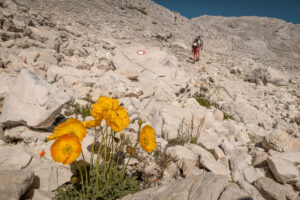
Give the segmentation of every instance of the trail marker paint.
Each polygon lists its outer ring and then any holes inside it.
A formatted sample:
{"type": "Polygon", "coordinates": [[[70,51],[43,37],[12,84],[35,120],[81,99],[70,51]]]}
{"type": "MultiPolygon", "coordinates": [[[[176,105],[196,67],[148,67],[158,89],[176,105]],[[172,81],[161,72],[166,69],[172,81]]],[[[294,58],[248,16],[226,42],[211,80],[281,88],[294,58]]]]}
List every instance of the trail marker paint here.
{"type": "Polygon", "coordinates": [[[146,51],[141,50],[137,51],[137,54],[140,55],[145,55],[147,53],[145,52],[146,51]]]}

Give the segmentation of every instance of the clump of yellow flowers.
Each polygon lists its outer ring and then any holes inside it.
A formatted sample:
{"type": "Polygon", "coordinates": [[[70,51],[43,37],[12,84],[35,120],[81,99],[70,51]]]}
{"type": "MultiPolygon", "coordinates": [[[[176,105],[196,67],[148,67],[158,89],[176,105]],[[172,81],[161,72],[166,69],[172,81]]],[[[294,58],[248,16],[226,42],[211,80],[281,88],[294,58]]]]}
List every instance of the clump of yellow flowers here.
{"type": "MultiPolygon", "coordinates": [[[[55,140],[51,147],[51,155],[54,161],[63,163],[65,165],[73,163],[81,155],[84,157],[82,153],[81,144],[87,133],[86,128],[94,128],[95,130],[94,140],[91,154],[97,153],[96,167],[94,164],[92,154],[89,167],[90,172],[94,168],[96,168],[96,177],[97,187],[101,188],[100,176],[105,176],[110,180],[113,173],[112,171],[120,166],[118,162],[120,153],[123,149],[124,145],[124,134],[120,134],[120,138],[116,137],[116,133],[121,132],[127,127],[129,126],[130,122],[129,117],[125,108],[119,105],[119,100],[107,97],[100,97],[95,104],[93,104],[89,114],[95,119],[88,121],[79,121],[81,120],[71,118],[55,127],[53,134],[49,135],[48,140],[55,140]],[[99,170],[100,161],[100,157],[104,157],[102,171],[99,170]],[[106,123],[104,127],[100,127],[104,119],[106,123]],[[100,143],[96,140],[101,136],[100,143]],[[98,149],[96,149],[96,142],[98,142],[98,149]]],[[[147,125],[141,128],[143,122],[139,121],[139,131],[138,140],[134,146],[126,146],[134,152],[135,152],[138,142],[143,150],[149,153],[153,152],[156,148],[155,130],[149,125],[147,125]]],[[[80,168],[78,167],[81,176],[83,195],[88,192],[85,191],[89,182],[89,174],[88,169],[85,164],[85,180],[80,168]]],[[[124,176],[128,162],[134,154],[132,152],[127,162],[123,167],[122,172],[122,176],[124,176]]]]}

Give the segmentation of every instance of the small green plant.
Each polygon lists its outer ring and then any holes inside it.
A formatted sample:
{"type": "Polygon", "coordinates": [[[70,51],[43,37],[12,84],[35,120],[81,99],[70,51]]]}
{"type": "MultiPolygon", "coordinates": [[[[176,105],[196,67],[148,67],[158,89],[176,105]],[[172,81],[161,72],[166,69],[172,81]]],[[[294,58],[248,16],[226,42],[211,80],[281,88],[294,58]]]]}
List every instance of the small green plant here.
{"type": "Polygon", "coordinates": [[[167,148],[165,148],[164,151],[158,150],[154,152],[154,156],[156,164],[159,166],[159,175],[158,179],[164,178],[163,177],[163,173],[167,168],[171,162],[174,162],[178,161],[174,158],[168,153],[166,151],[167,148]]]}
{"type": "Polygon", "coordinates": [[[233,116],[226,113],[224,113],[224,120],[228,120],[229,119],[234,120],[233,116]]]}
{"type": "Polygon", "coordinates": [[[190,140],[189,135],[184,134],[183,129],[183,121],[182,124],[178,129],[177,132],[178,132],[176,138],[170,139],[167,138],[168,142],[168,143],[167,147],[179,145],[183,145],[189,141],[190,140]]]}
{"type": "Polygon", "coordinates": [[[75,114],[75,115],[77,119],[80,114],[82,117],[84,121],[87,116],[90,116],[90,112],[91,106],[90,104],[82,105],[81,105],[77,103],[76,104],[74,100],[70,100],[66,105],[66,109],[67,111],[65,113],[66,116],[70,116],[74,114],[75,114]]]}
{"type": "Polygon", "coordinates": [[[92,103],[92,101],[91,97],[92,99],[91,94],[92,90],[90,90],[86,95],[85,97],[81,98],[83,100],[89,103],[92,103]]]}
{"type": "Polygon", "coordinates": [[[188,136],[189,134],[190,142],[190,143],[195,144],[199,143],[198,142],[198,140],[200,136],[203,125],[205,121],[205,116],[201,119],[199,124],[198,125],[197,129],[194,129],[197,127],[194,127],[194,116],[193,114],[191,122],[187,130],[188,136]]]}
{"type": "Polygon", "coordinates": [[[152,24],[156,25],[157,23],[158,22],[152,21],[152,24]]]}
{"type": "Polygon", "coordinates": [[[209,99],[208,99],[198,96],[193,97],[196,99],[199,104],[209,109],[212,105],[212,104],[209,99]]]}
{"type": "Polygon", "coordinates": [[[205,116],[201,119],[197,127],[195,127],[194,122],[194,117],[193,115],[191,121],[188,126],[184,123],[184,118],[182,121],[180,125],[177,130],[177,134],[176,138],[170,139],[168,138],[168,134],[163,133],[162,135],[164,139],[165,139],[169,142],[168,143],[167,147],[179,145],[184,145],[184,144],[189,142],[193,144],[197,144],[200,136],[203,125],[205,121],[205,116]]]}
{"type": "MultiPolygon", "coordinates": [[[[97,171],[101,172],[105,170],[105,165],[100,165],[98,170],[94,168],[90,170],[88,167],[89,175],[89,180],[88,184],[85,189],[86,193],[84,199],[93,200],[113,200],[118,199],[129,194],[134,193],[140,190],[139,182],[137,181],[136,177],[127,176],[123,177],[123,171],[120,169],[112,170],[110,176],[115,178],[109,179],[109,174],[101,176],[97,185],[97,171]]],[[[71,178],[70,184],[67,185],[58,189],[56,194],[55,200],[79,200],[83,199],[81,192],[79,188],[81,188],[81,179],[79,171],[74,172],[76,175],[71,178]]],[[[85,180],[86,176],[83,176],[84,181],[85,180]]],[[[80,170],[84,170],[83,168],[80,170]]]]}
{"type": "MultiPolygon", "coordinates": [[[[83,154],[81,153],[83,160],[79,161],[74,161],[71,166],[74,175],[71,179],[71,185],[65,185],[57,190],[56,200],[74,200],[87,200],[94,199],[113,200],[118,199],[128,194],[136,192],[140,190],[140,185],[136,178],[137,177],[127,175],[126,170],[129,162],[132,157],[132,154],[126,163],[121,165],[122,159],[121,153],[124,148],[126,140],[123,134],[119,137],[116,137],[116,133],[112,129],[108,131],[108,124],[104,127],[99,129],[95,128],[95,132],[93,144],[89,150],[91,154],[90,162],[87,163],[83,154]],[[93,154],[97,155],[96,162],[94,165],[94,158],[93,154]],[[99,143],[96,139],[102,136],[99,143]]],[[[138,143],[138,140],[134,146],[132,148],[134,152],[138,143]]]]}

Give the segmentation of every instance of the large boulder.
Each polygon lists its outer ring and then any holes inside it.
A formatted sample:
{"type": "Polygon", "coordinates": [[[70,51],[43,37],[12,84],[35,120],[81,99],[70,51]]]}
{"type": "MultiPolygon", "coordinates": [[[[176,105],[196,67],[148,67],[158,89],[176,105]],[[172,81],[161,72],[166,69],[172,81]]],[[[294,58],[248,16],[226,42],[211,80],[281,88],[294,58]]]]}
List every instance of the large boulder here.
{"type": "Polygon", "coordinates": [[[253,198],[250,198],[248,193],[246,191],[242,190],[235,184],[230,184],[224,191],[220,197],[219,200],[236,200],[234,199],[238,200],[243,199],[247,200],[247,199],[249,200],[253,198]]]}
{"type": "Polygon", "coordinates": [[[286,199],[294,200],[297,198],[297,194],[290,188],[284,186],[267,177],[263,177],[259,179],[255,182],[255,184],[256,188],[260,191],[264,198],[268,200],[288,200],[286,199]]]}
{"type": "Polygon", "coordinates": [[[267,136],[265,137],[263,142],[262,144],[264,148],[268,150],[272,149],[281,152],[295,152],[300,151],[300,139],[291,137],[289,134],[282,130],[278,129],[274,131],[273,131],[267,136]]]}
{"type": "MultiPolygon", "coordinates": [[[[33,190],[38,189],[46,191],[52,191],[56,189],[63,184],[69,181],[72,175],[71,169],[67,169],[70,167],[68,166],[58,166],[57,164],[53,164],[49,165],[49,163],[44,161],[39,158],[33,157],[32,161],[28,167],[26,167],[26,170],[34,171],[35,175],[34,181],[29,189],[33,190]]],[[[48,153],[47,151],[46,154],[48,153]]]]}
{"type": "Polygon", "coordinates": [[[64,104],[69,101],[69,97],[51,85],[44,79],[29,71],[24,69],[21,72],[17,78],[10,83],[9,88],[9,92],[5,98],[3,106],[2,117],[0,121],[4,126],[8,126],[22,124],[35,128],[46,128],[50,127],[55,119],[61,111],[64,104]]]}
{"type": "Polygon", "coordinates": [[[25,147],[18,145],[16,146],[0,146],[0,170],[10,170],[15,169],[17,170],[25,168],[31,161],[32,157],[26,150],[25,147]]]}
{"type": "Polygon", "coordinates": [[[28,188],[32,183],[34,178],[34,174],[32,171],[14,170],[0,170],[0,199],[3,200],[19,200],[20,197],[25,193],[28,188]]]}
{"type": "Polygon", "coordinates": [[[300,172],[297,166],[300,162],[300,152],[285,152],[283,153],[277,153],[267,159],[267,162],[270,169],[278,182],[285,183],[290,183],[292,184],[297,182],[300,181],[300,172]]]}
{"type": "Polygon", "coordinates": [[[205,200],[230,199],[230,197],[235,197],[239,199],[245,198],[249,198],[248,194],[235,185],[231,185],[226,177],[218,175],[211,173],[205,173],[196,176],[192,176],[172,183],[168,183],[160,186],[141,191],[133,195],[126,196],[121,200],[141,200],[139,199],[156,200],[205,200]]]}
{"type": "Polygon", "coordinates": [[[165,137],[169,139],[173,139],[177,138],[178,134],[185,134],[185,138],[192,135],[194,136],[199,135],[201,131],[211,127],[212,122],[213,114],[209,112],[206,108],[201,106],[196,102],[183,108],[176,104],[172,105],[158,102],[159,101],[150,101],[143,110],[143,114],[150,117],[144,120],[149,120],[155,129],[158,135],[165,137]]]}

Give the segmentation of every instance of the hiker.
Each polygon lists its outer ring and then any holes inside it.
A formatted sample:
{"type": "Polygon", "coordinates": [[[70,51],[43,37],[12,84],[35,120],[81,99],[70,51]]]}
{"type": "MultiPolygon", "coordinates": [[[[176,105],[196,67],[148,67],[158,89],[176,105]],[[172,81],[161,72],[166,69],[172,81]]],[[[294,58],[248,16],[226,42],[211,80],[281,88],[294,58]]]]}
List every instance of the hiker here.
{"type": "Polygon", "coordinates": [[[197,36],[196,39],[194,39],[192,46],[192,51],[194,54],[194,64],[197,61],[199,61],[199,51],[200,49],[203,50],[203,41],[200,36],[197,36]]]}

